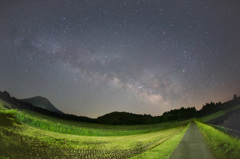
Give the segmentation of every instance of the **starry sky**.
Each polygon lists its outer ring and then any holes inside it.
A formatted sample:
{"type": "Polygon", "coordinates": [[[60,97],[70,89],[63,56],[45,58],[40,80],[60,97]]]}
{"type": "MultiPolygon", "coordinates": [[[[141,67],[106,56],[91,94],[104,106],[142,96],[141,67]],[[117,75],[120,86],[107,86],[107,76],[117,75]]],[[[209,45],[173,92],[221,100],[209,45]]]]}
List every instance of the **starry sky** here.
{"type": "Polygon", "coordinates": [[[97,117],[113,111],[124,111],[142,114],[160,115],[165,111],[182,107],[195,107],[199,109],[207,102],[223,102],[232,98],[234,93],[240,96],[240,0],[203,0],[199,1],[191,0],[78,0],[44,0],[40,1],[18,0],[0,0],[0,91],[6,90],[17,98],[26,98],[40,95],[46,97],[59,109],[66,113],[92,117],[97,117]]]}

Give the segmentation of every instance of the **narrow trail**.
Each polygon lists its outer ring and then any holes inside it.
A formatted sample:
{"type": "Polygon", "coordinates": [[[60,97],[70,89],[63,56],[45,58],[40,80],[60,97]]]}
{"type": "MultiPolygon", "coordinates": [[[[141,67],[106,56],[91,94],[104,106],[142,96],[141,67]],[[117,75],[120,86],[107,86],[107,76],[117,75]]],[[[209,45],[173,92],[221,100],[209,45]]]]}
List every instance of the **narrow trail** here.
{"type": "Polygon", "coordinates": [[[205,143],[202,135],[198,129],[195,123],[192,122],[189,127],[184,136],[182,140],[176,149],[171,156],[170,159],[214,159],[213,155],[212,154],[205,143]]]}

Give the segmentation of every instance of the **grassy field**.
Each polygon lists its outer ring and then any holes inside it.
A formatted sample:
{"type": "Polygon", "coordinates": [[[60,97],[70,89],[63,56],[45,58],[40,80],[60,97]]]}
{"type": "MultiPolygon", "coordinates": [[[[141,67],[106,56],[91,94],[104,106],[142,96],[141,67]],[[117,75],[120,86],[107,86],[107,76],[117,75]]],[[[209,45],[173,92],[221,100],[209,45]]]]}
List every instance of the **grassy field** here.
{"type": "Polygon", "coordinates": [[[167,150],[158,146],[168,143],[168,141],[174,141],[176,145],[181,140],[175,140],[180,134],[184,134],[184,129],[186,128],[187,122],[181,122],[179,123],[175,122],[162,124],[148,125],[124,126],[114,126],[83,123],[58,119],[27,111],[20,111],[9,109],[12,106],[3,101],[0,101],[0,116],[2,123],[0,123],[0,158],[45,158],[49,158],[53,157],[58,158],[123,158],[129,158],[152,150],[158,148],[162,149],[161,153],[166,150],[165,155],[173,151],[175,147],[170,145],[167,150]]]}
{"type": "Polygon", "coordinates": [[[210,149],[213,153],[215,157],[215,158],[222,159],[239,159],[240,153],[240,140],[236,138],[234,138],[212,127],[208,125],[196,121],[198,127],[202,133],[204,137],[205,141],[208,145],[210,149]]]}
{"type": "Polygon", "coordinates": [[[62,134],[38,129],[23,125],[9,128],[0,128],[0,132],[1,141],[0,152],[3,152],[3,155],[13,158],[18,158],[35,157],[41,154],[44,154],[46,158],[50,156],[71,158],[74,157],[78,157],[83,158],[89,155],[93,158],[111,158],[115,157],[118,158],[127,158],[141,153],[149,150],[176,135],[184,129],[183,127],[174,128],[152,133],[137,135],[133,135],[114,137],[98,137],[82,136],[62,134]]]}
{"type": "Polygon", "coordinates": [[[169,159],[174,150],[175,150],[182,139],[185,133],[188,128],[189,124],[185,129],[168,140],[167,140],[161,144],[154,148],[150,150],[133,157],[130,159],[160,159],[158,158],[165,159],[169,159]]]}
{"type": "Polygon", "coordinates": [[[16,113],[17,119],[22,122],[30,126],[42,129],[42,130],[46,130],[56,132],[67,134],[79,135],[84,136],[116,136],[131,135],[149,133],[176,127],[183,126],[188,125],[186,124],[190,121],[176,122],[172,122],[159,124],[143,125],[119,126],[115,125],[106,125],[89,123],[85,123],[60,119],[51,117],[33,112],[29,111],[22,111],[16,113]]]}

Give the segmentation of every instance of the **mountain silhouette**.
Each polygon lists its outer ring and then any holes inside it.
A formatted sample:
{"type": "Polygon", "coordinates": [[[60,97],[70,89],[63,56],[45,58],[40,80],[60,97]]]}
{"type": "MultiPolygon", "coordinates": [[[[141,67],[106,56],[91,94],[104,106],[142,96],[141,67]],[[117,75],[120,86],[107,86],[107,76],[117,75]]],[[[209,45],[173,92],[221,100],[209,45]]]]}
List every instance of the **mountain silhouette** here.
{"type": "Polygon", "coordinates": [[[38,107],[54,112],[61,114],[63,114],[63,112],[62,112],[55,107],[48,99],[40,96],[37,96],[35,97],[23,99],[20,99],[20,100],[31,104],[37,107],[38,107]]]}
{"type": "Polygon", "coordinates": [[[143,114],[145,115],[138,114],[135,114],[126,112],[112,112],[99,117],[97,119],[99,123],[104,124],[119,125],[123,124],[127,125],[142,124],[148,124],[153,123],[153,117],[150,115],[143,114]]]}

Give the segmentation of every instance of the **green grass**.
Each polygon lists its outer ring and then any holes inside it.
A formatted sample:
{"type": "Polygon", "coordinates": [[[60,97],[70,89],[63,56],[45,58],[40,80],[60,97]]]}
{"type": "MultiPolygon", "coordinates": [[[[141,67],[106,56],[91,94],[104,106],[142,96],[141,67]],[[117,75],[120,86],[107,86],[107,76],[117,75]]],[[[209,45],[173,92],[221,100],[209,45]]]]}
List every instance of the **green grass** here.
{"type": "Polygon", "coordinates": [[[239,159],[240,153],[240,140],[236,138],[234,138],[212,127],[208,125],[196,121],[197,125],[204,137],[205,141],[208,145],[210,149],[213,153],[215,157],[215,158],[228,159],[239,159]]]}
{"type": "Polygon", "coordinates": [[[187,122],[175,122],[162,124],[148,125],[120,126],[116,126],[92,124],[83,123],[58,119],[28,111],[21,111],[6,109],[4,107],[0,111],[0,117],[3,122],[10,121],[11,124],[5,125],[0,125],[0,156],[3,158],[39,158],[40,155],[43,158],[55,157],[60,158],[129,158],[151,150],[161,145],[170,139],[179,135],[186,126],[187,122]]]}
{"type": "Polygon", "coordinates": [[[38,113],[31,111],[23,111],[24,113],[35,117],[41,119],[47,120],[64,124],[70,125],[87,128],[106,129],[110,129],[120,131],[125,130],[123,131],[132,130],[141,130],[148,129],[147,132],[158,131],[162,129],[164,128],[162,127],[170,127],[172,124],[175,128],[176,124],[178,126],[188,125],[186,124],[192,120],[188,120],[180,122],[166,122],[158,124],[154,124],[138,125],[110,125],[98,124],[81,122],[69,120],[66,120],[53,117],[38,113]]]}
{"type": "Polygon", "coordinates": [[[12,105],[5,101],[1,99],[0,100],[0,110],[5,110],[9,108],[9,109],[14,108],[12,105]]]}
{"type": "Polygon", "coordinates": [[[152,149],[152,148],[157,146],[163,142],[180,133],[185,127],[180,127],[168,129],[157,132],[148,133],[135,135],[119,136],[104,137],[96,136],[82,136],[58,133],[39,129],[25,125],[21,125],[16,127],[0,127],[0,142],[1,142],[0,148],[0,152],[4,152],[1,155],[7,156],[11,158],[24,158],[24,156],[29,156],[33,158],[43,153],[43,158],[48,156],[53,156],[58,157],[63,156],[66,158],[72,158],[77,157],[84,158],[89,155],[91,155],[91,158],[102,158],[104,155],[108,158],[120,158],[131,157],[152,149]]]}
{"type": "Polygon", "coordinates": [[[189,124],[186,128],[179,133],[172,137],[168,140],[167,140],[158,146],[150,150],[133,157],[130,159],[160,159],[158,158],[165,159],[169,159],[174,150],[175,150],[182,139],[185,133],[189,126],[189,124]]]}
{"type": "Polygon", "coordinates": [[[15,114],[16,116],[17,111],[12,109],[10,110],[0,110],[0,126],[10,127],[15,125],[13,124],[19,124],[21,123],[17,120],[15,114]]]}
{"type": "Polygon", "coordinates": [[[28,125],[45,130],[62,133],[67,134],[77,135],[88,136],[118,136],[131,135],[149,133],[176,127],[183,126],[187,125],[188,121],[180,122],[175,122],[158,124],[146,125],[121,126],[113,126],[88,123],[84,123],[73,121],[71,121],[60,119],[55,118],[29,111],[21,111],[16,114],[18,120],[28,125]]]}

